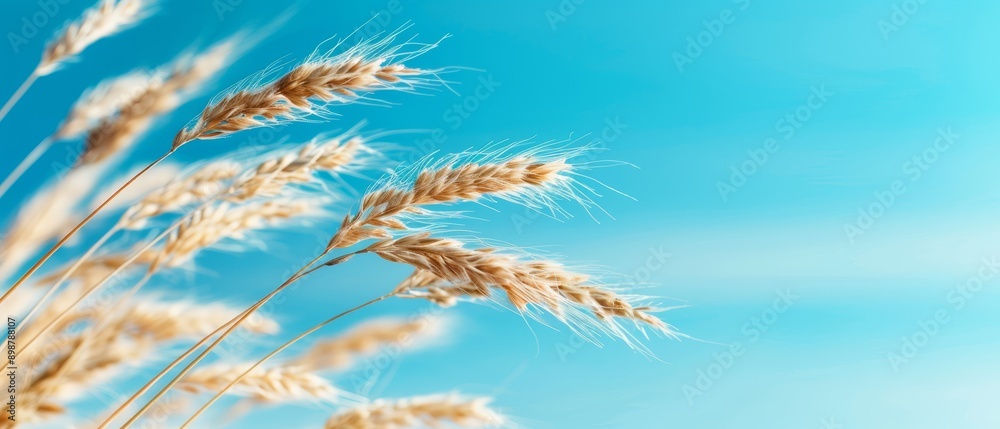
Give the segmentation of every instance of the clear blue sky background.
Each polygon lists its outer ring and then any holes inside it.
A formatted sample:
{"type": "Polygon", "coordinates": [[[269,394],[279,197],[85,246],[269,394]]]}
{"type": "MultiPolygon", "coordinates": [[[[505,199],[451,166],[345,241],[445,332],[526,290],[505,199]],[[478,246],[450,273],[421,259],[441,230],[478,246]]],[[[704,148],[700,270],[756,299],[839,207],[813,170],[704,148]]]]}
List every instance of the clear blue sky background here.
{"type": "MultiPolygon", "coordinates": [[[[524,209],[502,205],[465,226],[487,237],[561,254],[569,261],[599,266],[655,285],[642,291],[678,308],[661,315],[692,339],[649,339],[653,360],[610,340],[603,348],[578,342],[565,328],[550,329],[488,306],[464,305],[448,311],[459,320],[450,344],[395,358],[368,394],[390,397],[452,391],[496,396],[496,405],[524,428],[703,427],[830,428],[899,427],[998,427],[999,297],[990,262],[998,254],[996,117],[1000,112],[1000,58],[997,2],[886,1],[796,2],[730,1],[677,2],[517,1],[499,5],[401,0],[399,13],[382,12],[390,29],[409,21],[422,41],[452,34],[439,48],[412,63],[423,68],[445,65],[475,68],[448,76],[458,93],[386,94],[395,107],[347,106],[333,124],[296,124],[277,131],[295,141],[367,120],[371,129],[442,130],[441,151],[457,151],[505,138],[600,140],[609,150],[599,156],[637,165],[593,171],[592,176],[636,198],[637,202],[608,192],[601,204],[615,219],[570,208],[577,217],[560,222],[542,217],[521,225],[524,209]],[[474,95],[482,77],[501,83],[458,127],[448,110],[474,95]],[[650,256],[669,252],[664,265],[650,256]]],[[[90,47],[79,62],[39,81],[0,126],[4,152],[0,171],[7,171],[56,125],[80,92],[107,76],[164,63],[194,43],[208,44],[249,26],[261,27],[283,11],[281,3],[245,0],[220,18],[209,1],[170,0],[143,25],[90,47]]],[[[297,2],[296,15],[225,72],[217,86],[156,126],[134,154],[137,163],[165,150],[174,132],[201,109],[209,95],[279,59],[298,60],[329,36],[347,34],[388,5],[384,2],[310,2],[297,2]]],[[[155,286],[171,294],[246,303],[275,285],[332,232],[333,219],[305,232],[266,234],[267,251],[206,254],[197,273],[168,277],[155,286]]],[[[370,257],[310,277],[273,311],[290,333],[393,286],[408,270],[370,257]]],[[[0,92],[6,97],[30,71],[54,25],[49,25],[18,54],[3,48],[0,92]]],[[[281,421],[318,425],[330,408],[283,408],[239,421],[239,427],[276,427],[281,421]]],[[[53,174],[49,165],[65,157],[65,145],[43,159],[1,203],[5,220],[32,187],[53,174]]],[[[191,161],[221,154],[246,139],[239,137],[190,144],[176,159],[191,161]]],[[[20,18],[39,10],[33,1],[4,5],[3,32],[20,30],[20,18]]],[[[415,314],[428,305],[397,301],[365,314],[415,314]]],[[[406,160],[427,132],[392,137],[404,150],[395,156],[406,160]]],[[[89,3],[71,0],[54,20],[61,23],[78,15],[89,3]]],[[[339,381],[353,390],[349,374],[339,381]]]]}

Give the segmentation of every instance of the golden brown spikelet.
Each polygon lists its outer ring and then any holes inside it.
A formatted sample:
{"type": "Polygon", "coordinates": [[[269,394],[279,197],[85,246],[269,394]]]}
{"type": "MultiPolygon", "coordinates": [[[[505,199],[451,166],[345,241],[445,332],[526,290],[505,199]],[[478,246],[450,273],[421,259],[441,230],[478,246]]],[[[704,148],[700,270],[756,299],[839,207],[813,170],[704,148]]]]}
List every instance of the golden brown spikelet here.
{"type": "Polygon", "coordinates": [[[150,80],[147,86],[132,99],[121,107],[118,115],[104,119],[88,133],[84,150],[81,154],[78,163],[85,164],[99,162],[133,144],[135,140],[151,126],[154,120],[176,108],[193,92],[225,66],[235,49],[236,40],[228,40],[212,47],[192,60],[184,59],[178,60],[171,70],[163,73],[162,78],[150,80]]]}
{"type": "Polygon", "coordinates": [[[225,387],[237,377],[244,376],[229,392],[259,400],[269,402],[320,401],[334,401],[344,394],[324,378],[302,367],[286,366],[271,368],[255,368],[247,374],[243,375],[250,367],[251,363],[241,364],[219,364],[196,370],[184,377],[179,385],[181,389],[194,393],[205,392],[215,392],[225,387]]]}
{"type": "Polygon", "coordinates": [[[338,231],[329,243],[329,248],[344,248],[364,240],[374,238],[387,238],[391,236],[389,230],[406,230],[406,225],[398,218],[402,214],[420,212],[421,206],[454,202],[476,200],[486,195],[499,196],[520,192],[530,188],[539,188],[566,179],[561,174],[571,168],[564,160],[539,160],[524,156],[518,156],[506,161],[480,164],[472,163],[456,166],[448,164],[439,168],[420,171],[411,187],[404,189],[393,185],[385,186],[365,195],[356,214],[345,218],[338,231]]]}
{"type": "Polygon", "coordinates": [[[93,8],[88,10],[80,20],[69,25],[56,39],[49,43],[45,50],[37,72],[40,76],[51,73],[64,61],[78,54],[91,44],[102,38],[109,36],[129,26],[142,18],[144,11],[144,5],[142,0],[102,0],[100,4],[93,8]]]}
{"type": "Polygon", "coordinates": [[[190,204],[204,200],[218,193],[227,186],[228,181],[238,175],[240,171],[239,164],[228,161],[217,161],[205,165],[189,175],[166,185],[148,194],[141,200],[129,208],[119,221],[120,226],[127,229],[142,228],[149,219],[165,213],[176,211],[190,204]]]}
{"type": "Polygon", "coordinates": [[[366,248],[368,252],[374,253],[391,262],[403,263],[428,272],[454,283],[468,285],[484,296],[489,296],[489,287],[496,287],[505,291],[510,302],[520,310],[525,310],[528,304],[535,304],[544,307],[557,314],[562,314],[562,306],[560,297],[547,280],[524,268],[517,258],[512,255],[467,249],[458,240],[435,238],[426,232],[378,242],[366,248]]]}
{"type": "MultiPolygon", "coordinates": [[[[380,41],[364,43],[333,57],[330,52],[309,59],[270,83],[236,91],[225,95],[205,108],[194,123],[178,132],[173,143],[174,149],[192,140],[219,138],[238,131],[264,126],[273,125],[285,120],[295,120],[310,115],[323,114],[328,103],[355,99],[358,92],[367,92],[398,87],[409,87],[415,84],[408,79],[428,72],[406,67],[398,62],[400,46],[390,46],[396,32],[380,41]]],[[[415,57],[418,53],[409,53],[409,58],[415,57]]]]}
{"type": "MultiPolygon", "coordinates": [[[[77,281],[86,288],[95,285],[103,279],[129,260],[132,255],[128,252],[121,252],[117,253],[110,253],[89,258],[78,266],[68,278],[77,281]]],[[[71,268],[72,264],[54,271],[39,279],[37,285],[50,285],[61,278],[71,268]]],[[[148,253],[142,253],[129,266],[140,266],[148,263],[152,261],[152,254],[148,253]]]]}
{"type": "Polygon", "coordinates": [[[341,370],[350,367],[357,358],[374,353],[385,345],[400,347],[411,344],[415,336],[432,335],[439,321],[432,318],[420,318],[412,320],[402,321],[390,319],[372,320],[335,337],[319,341],[289,363],[289,365],[301,367],[312,371],[341,370]]]}
{"type": "Polygon", "coordinates": [[[450,394],[450,396],[437,396],[419,397],[397,400],[378,400],[369,405],[359,406],[339,413],[331,417],[326,423],[325,428],[330,429],[397,429],[427,427],[443,427],[448,424],[464,427],[496,427],[502,425],[505,419],[497,412],[489,408],[490,398],[463,399],[450,394]]]}
{"type": "MultiPolygon", "coordinates": [[[[54,335],[35,352],[28,354],[25,366],[30,375],[23,394],[28,404],[41,403],[40,398],[57,398],[70,399],[80,394],[89,386],[112,377],[152,357],[157,347],[180,340],[200,338],[238,314],[239,310],[220,305],[198,305],[186,302],[169,302],[139,298],[128,303],[128,307],[92,329],[79,333],[54,335]]],[[[271,319],[258,318],[245,325],[249,333],[271,333],[277,331],[277,324],[271,319]]],[[[72,318],[77,322],[85,319],[95,323],[103,314],[102,308],[92,308],[85,318],[72,318]]]]}
{"type": "Polygon", "coordinates": [[[315,212],[316,201],[301,201],[275,200],[236,206],[227,203],[223,203],[198,210],[184,220],[180,225],[168,238],[162,248],[158,249],[149,270],[154,271],[163,266],[175,267],[183,264],[189,260],[199,251],[227,238],[238,238],[250,231],[268,224],[315,212]]]}
{"type": "Polygon", "coordinates": [[[536,260],[524,260],[489,249],[465,250],[458,241],[435,239],[421,233],[412,239],[388,240],[372,248],[372,252],[394,262],[406,263],[417,268],[395,291],[401,297],[425,299],[445,307],[453,305],[460,298],[480,299],[490,297],[490,286],[504,290],[513,304],[520,310],[524,310],[527,304],[541,305],[560,318],[565,317],[569,307],[583,308],[605,324],[611,334],[628,339],[615,325],[613,318],[630,320],[641,326],[646,326],[669,336],[677,335],[670,326],[651,314],[656,309],[641,305],[635,305],[630,298],[620,295],[611,289],[590,283],[590,277],[584,274],[569,271],[560,265],[552,262],[536,260]],[[492,278],[475,274],[480,273],[503,273],[492,278]],[[538,289],[549,290],[551,294],[537,293],[538,289]]]}
{"type": "MultiPolygon", "coordinates": [[[[199,339],[239,314],[238,310],[219,304],[210,304],[200,305],[188,302],[167,302],[145,299],[134,303],[119,317],[127,321],[136,332],[147,336],[156,341],[162,341],[182,339],[199,339]]],[[[249,332],[255,334],[271,334],[278,331],[278,324],[273,320],[261,317],[249,319],[243,326],[249,332]]]]}
{"type": "Polygon", "coordinates": [[[340,138],[332,138],[304,145],[296,152],[265,160],[250,173],[237,182],[225,193],[224,198],[229,201],[239,202],[248,200],[256,197],[277,195],[286,185],[308,183],[314,179],[314,174],[319,171],[332,172],[343,169],[357,161],[362,152],[367,151],[363,138],[354,136],[344,140],[340,138]]]}
{"type": "Polygon", "coordinates": [[[149,71],[136,71],[115,78],[106,80],[83,94],[73,107],[53,137],[58,140],[72,138],[86,131],[97,122],[103,118],[114,115],[121,107],[137,97],[159,77],[149,71]]]}

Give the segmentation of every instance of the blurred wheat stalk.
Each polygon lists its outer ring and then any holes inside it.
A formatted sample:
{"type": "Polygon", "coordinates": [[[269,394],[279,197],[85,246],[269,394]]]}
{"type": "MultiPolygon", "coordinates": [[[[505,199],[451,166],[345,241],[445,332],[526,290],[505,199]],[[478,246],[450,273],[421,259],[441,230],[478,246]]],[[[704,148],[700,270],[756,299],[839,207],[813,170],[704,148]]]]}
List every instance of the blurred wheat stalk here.
{"type": "MultiPolygon", "coordinates": [[[[441,69],[421,69],[404,65],[437,45],[398,40],[405,27],[384,36],[314,54],[274,79],[270,68],[235,85],[217,97],[166,146],[163,156],[123,178],[108,177],[149,128],[195,95],[252,43],[243,33],[155,70],[139,70],[102,82],[82,95],[54,133],[35,148],[0,186],[0,196],[55,142],[86,136],[78,158],[21,206],[0,242],[0,278],[7,278],[33,257],[38,259],[0,296],[0,309],[17,320],[17,418],[2,420],[4,426],[38,422],[130,427],[156,410],[174,425],[188,426],[225,394],[245,397],[230,407],[229,418],[276,403],[325,403],[336,409],[324,426],[332,428],[392,428],[451,425],[474,427],[507,425],[510,421],[490,406],[491,400],[450,394],[398,399],[370,399],[339,389],[333,381],[361,357],[379,353],[383,346],[412,347],[447,333],[441,317],[371,320],[283,359],[271,360],[294,344],[351,313],[390,298],[421,299],[445,309],[461,301],[488,300],[533,318],[556,318],[589,340],[603,333],[647,353],[636,332],[676,335],[643,300],[543,257],[510,247],[484,247],[482,239],[460,239],[449,234],[450,220],[463,217],[445,207],[462,202],[489,204],[502,200],[557,217],[568,213],[561,205],[568,202],[591,208],[595,194],[585,175],[586,165],[573,162],[592,149],[557,143],[494,144],[477,151],[431,158],[398,168],[375,182],[329,234],[327,245],[270,292],[241,311],[219,303],[169,299],[139,290],[157,280],[179,290],[178,278],[164,275],[191,265],[205,249],[247,250],[256,230],[316,224],[331,218],[330,197],[338,176],[359,173],[392,158],[390,148],[356,128],[338,135],[321,135],[306,144],[234,152],[225,158],[186,166],[160,163],[178,149],[197,140],[216,139],[255,128],[331,118],[337,105],[354,102],[377,90],[415,91],[439,85],[441,69]],[[316,271],[333,267],[365,253],[414,268],[412,274],[376,297],[327,318],[258,359],[198,365],[227,338],[237,334],[244,339],[277,333],[279,324],[259,311],[274,296],[316,271]],[[27,284],[59,249],[94,219],[104,220],[105,232],[86,249],[27,284]],[[155,366],[167,356],[176,357],[132,394],[104,398],[107,409],[95,414],[82,395],[111,386],[127,391],[137,380],[137,369],[155,366]],[[193,402],[207,393],[213,396],[196,409],[193,402]]],[[[53,72],[86,47],[139,21],[152,10],[141,0],[104,0],[62,31],[46,49],[40,63],[0,112],[1,120],[36,78],[53,72]]]]}

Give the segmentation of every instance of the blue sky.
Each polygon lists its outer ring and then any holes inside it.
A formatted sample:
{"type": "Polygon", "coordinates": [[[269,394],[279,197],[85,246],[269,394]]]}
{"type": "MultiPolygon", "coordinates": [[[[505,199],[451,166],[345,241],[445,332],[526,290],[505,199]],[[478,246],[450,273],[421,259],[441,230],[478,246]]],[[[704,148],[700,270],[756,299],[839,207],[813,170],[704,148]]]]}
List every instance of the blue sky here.
{"type": "MultiPolygon", "coordinates": [[[[577,342],[566,329],[551,329],[486,306],[464,305],[449,312],[462,320],[450,344],[397,358],[374,392],[389,397],[451,391],[490,395],[520,426],[533,428],[692,427],[842,428],[881,427],[997,427],[997,351],[999,293],[992,275],[997,246],[996,114],[1000,114],[1000,55],[996,54],[998,3],[990,2],[883,1],[801,2],[724,1],[680,2],[517,1],[500,7],[462,2],[425,4],[402,0],[398,2],[299,2],[289,20],[219,77],[219,84],[157,124],[134,153],[135,162],[152,159],[215,92],[279,59],[295,62],[330,36],[348,34],[377,13],[390,29],[409,22],[421,41],[450,37],[413,64],[469,68],[447,76],[455,91],[384,95],[393,107],[345,106],[337,122],[286,126],[276,133],[295,142],[365,120],[373,130],[422,130],[391,137],[405,160],[427,150],[457,151],[499,140],[580,138],[607,147],[598,157],[636,165],[592,170],[591,175],[636,199],[605,192],[600,204],[612,217],[568,207],[575,217],[560,221],[539,217],[523,224],[524,209],[501,204],[465,225],[485,237],[557,253],[566,259],[646,280],[642,293],[662,297],[665,305],[686,305],[661,315],[692,339],[649,339],[656,360],[608,340],[603,348],[577,342]],[[454,116],[459,103],[477,106],[466,117],[454,116]]],[[[89,48],[79,62],[38,81],[0,126],[5,151],[0,170],[7,171],[55,126],[80,92],[107,76],[161,64],[192,44],[203,46],[249,26],[261,27],[284,10],[277,2],[244,1],[219,15],[210,2],[171,0],[144,24],[89,48]]],[[[216,252],[199,259],[200,272],[166,278],[155,286],[166,293],[247,302],[272,287],[332,230],[333,220],[306,231],[266,234],[267,250],[233,255],[216,252]]],[[[307,279],[275,313],[291,333],[395,284],[407,270],[369,257],[307,279]]],[[[9,94],[33,66],[54,23],[15,52],[3,48],[0,93],[9,94]]],[[[53,151],[3,200],[0,217],[8,219],[34,183],[45,181],[72,142],[53,151]]],[[[329,408],[291,409],[241,421],[239,427],[268,427],[278,421],[321,422],[329,408]]],[[[185,146],[175,159],[190,162],[224,153],[244,140],[243,136],[185,146]]],[[[39,10],[34,1],[5,6],[2,28],[20,32],[21,18],[39,10]]],[[[366,314],[411,314],[427,307],[417,302],[393,302],[366,314]]],[[[61,22],[78,15],[87,2],[69,2],[53,20],[61,22]]]]}

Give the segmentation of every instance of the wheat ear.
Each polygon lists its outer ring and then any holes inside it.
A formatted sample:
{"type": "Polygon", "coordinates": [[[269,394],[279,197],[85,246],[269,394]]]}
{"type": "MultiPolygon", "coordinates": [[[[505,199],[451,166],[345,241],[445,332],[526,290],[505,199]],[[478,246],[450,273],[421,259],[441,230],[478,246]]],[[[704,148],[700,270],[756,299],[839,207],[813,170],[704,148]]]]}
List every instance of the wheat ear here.
{"type": "Polygon", "coordinates": [[[490,398],[463,399],[454,395],[418,397],[390,401],[378,400],[371,404],[357,407],[334,415],[326,423],[324,427],[328,429],[393,429],[413,427],[441,427],[446,423],[464,427],[493,427],[502,425],[505,420],[500,414],[488,407],[490,398]]]}
{"type": "Polygon", "coordinates": [[[421,249],[410,244],[399,249],[389,246],[389,260],[408,263],[417,269],[398,291],[400,297],[425,299],[445,307],[453,305],[458,298],[490,298],[490,287],[503,289],[510,296],[512,290],[527,288],[540,288],[550,291],[547,302],[527,301],[522,305],[515,304],[522,312],[527,303],[541,305],[574,328],[595,324],[572,310],[581,309],[593,314],[599,329],[625,341],[631,347],[645,351],[632,337],[618,325],[615,319],[629,320],[640,328],[647,327],[666,336],[675,338],[679,335],[672,327],[653,315],[658,309],[637,303],[638,298],[621,294],[592,280],[590,276],[566,270],[562,265],[548,261],[525,259],[491,249],[479,249],[470,253],[460,247],[460,243],[450,240],[434,242],[435,246],[430,249],[421,249]],[[446,269],[450,266],[475,266],[476,270],[505,263],[504,269],[486,268],[487,272],[501,272],[511,277],[499,283],[467,273],[467,269],[446,269]]]}
{"type": "Polygon", "coordinates": [[[345,102],[358,98],[356,93],[415,86],[425,83],[414,77],[432,72],[409,68],[400,61],[411,59],[431,49],[435,45],[425,45],[412,52],[401,51],[410,44],[392,45],[398,31],[381,40],[365,42],[336,55],[331,52],[315,55],[272,82],[247,89],[241,89],[223,96],[207,107],[195,121],[176,135],[173,144],[175,148],[193,140],[219,138],[238,131],[299,119],[311,115],[323,115],[328,104],[335,102],[345,102]]]}

